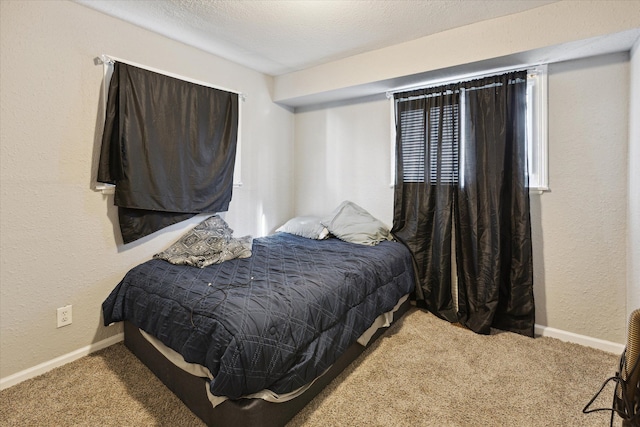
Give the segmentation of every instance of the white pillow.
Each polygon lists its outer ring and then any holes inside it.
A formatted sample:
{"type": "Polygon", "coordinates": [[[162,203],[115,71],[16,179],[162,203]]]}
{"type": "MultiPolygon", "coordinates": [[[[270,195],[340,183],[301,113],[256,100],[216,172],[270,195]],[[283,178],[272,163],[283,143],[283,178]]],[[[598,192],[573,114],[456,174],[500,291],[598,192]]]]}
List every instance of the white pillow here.
{"type": "Polygon", "coordinates": [[[373,246],[385,240],[394,240],[389,230],[385,225],[370,214],[364,209],[352,202],[345,201],[333,211],[332,214],[322,219],[322,224],[328,229],[330,233],[343,240],[354,243],[373,246]]]}
{"type": "Polygon", "coordinates": [[[299,216],[291,219],[275,231],[280,232],[284,232],[311,239],[322,240],[327,238],[330,232],[322,224],[319,217],[313,216],[299,216]]]}

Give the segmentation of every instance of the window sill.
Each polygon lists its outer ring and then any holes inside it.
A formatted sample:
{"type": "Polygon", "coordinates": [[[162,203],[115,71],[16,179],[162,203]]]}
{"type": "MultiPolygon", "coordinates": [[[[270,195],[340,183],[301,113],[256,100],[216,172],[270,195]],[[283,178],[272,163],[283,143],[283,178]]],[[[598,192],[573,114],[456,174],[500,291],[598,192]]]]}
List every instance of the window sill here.
{"type": "Polygon", "coordinates": [[[549,192],[551,191],[549,187],[533,187],[529,188],[529,194],[535,194],[540,195],[544,193],[549,192]]]}
{"type": "Polygon", "coordinates": [[[99,183],[95,186],[94,190],[98,192],[100,192],[105,195],[108,195],[115,194],[115,185],[109,184],[99,183]]]}

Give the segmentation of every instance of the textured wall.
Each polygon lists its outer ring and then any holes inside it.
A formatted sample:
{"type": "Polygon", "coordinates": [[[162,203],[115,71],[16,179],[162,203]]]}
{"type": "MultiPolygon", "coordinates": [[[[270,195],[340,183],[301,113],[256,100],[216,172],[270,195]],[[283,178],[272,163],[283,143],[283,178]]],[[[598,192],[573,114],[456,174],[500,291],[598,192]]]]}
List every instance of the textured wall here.
{"type": "MultiPolygon", "coordinates": [[[[531,196],[534,249],[536,323],[566,331],[619,343],[624,343],[626,267],[627,140],[628,118],[628,54],[620,53],[557,64],[549,67],[549,101],[550,193],[531,196]]],[[[342,199],[351,199],[363,205],[387,224],[392,224],[393,190],[389,188],[389,140],[391,121],[387,99],[370,99],[296,109],[295,153],[296,165],[296,211],[303,214],[324,213],[342,199]],[[324,193],[322,185],[325,181],[334,183],[324,193]]]]}
{"type": "Polygon", "coordinates": [[[120,331],[120,326],[102,328],[101,303],[129,268],[147,259],[170,244],[195,221],[174,226],[169,230],[126,246],[122,245],[117,229],[117,216],[112,197],[90,190],[94,170],[96,129],[101,129],[99,114],[102,66],[93,64],[94,58],[103,53],[246,93],[248,99],[243,105],[243,187],[235,189],[232,203],[226,219],[238,235],[267,233],[285,221],[293,209],[290,186],[292,171],[293,113],[270,101],[271,78],[68,1],[4,1],[0,2],[0,114],[1,216],[0,235],[1,266],[0,305],[0,377],[5,377],[106,338],[120,331]],[[73,303],[73,325],[56,329],[56,308],[73,303]]]}
{"type": "Polygon", "coordinates": [[[628,52],[549,65],[549,163],[551,192],[540,197],[540,226],[536,296],[538,304],[537,317],[541,324],[584,335],[620,343],[625,341],[627,163],[628,132],[629,72],[628,52]]]}
{"type": "Polygon", "coordinates": [[[631,82],[630,96],[629,157],[629,187],[628,220],[628,236],[627,240],[628,254],[627,258],[628,262],[627,293],[627,319],[633,310],[640,308],[640,40],[639,38],[631,52],[630,78],[631,82]]]}

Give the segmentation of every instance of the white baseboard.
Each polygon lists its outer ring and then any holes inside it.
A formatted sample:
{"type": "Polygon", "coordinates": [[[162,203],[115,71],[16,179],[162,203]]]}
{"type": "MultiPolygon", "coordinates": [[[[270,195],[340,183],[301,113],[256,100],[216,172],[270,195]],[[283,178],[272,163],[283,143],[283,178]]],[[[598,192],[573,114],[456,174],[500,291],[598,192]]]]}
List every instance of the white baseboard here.
{"type": "Polygon", "coordinates": [[[11,375],[0,379],[0,390],[2,390],[34,377],[41,375],[53,369],[74,361],[97,351],[117,343],[124,339],[124,333],[120,333],[106,339],[79,349],[51,360],[11,375]]]}
{"type": "Polygon", "coordinates": [[[562,341],[574,343],[594,348],[619,355],[624,351],[625,345],[573,333],[546,326],[535,324],[535,335],[556,338],[562,341]]]}

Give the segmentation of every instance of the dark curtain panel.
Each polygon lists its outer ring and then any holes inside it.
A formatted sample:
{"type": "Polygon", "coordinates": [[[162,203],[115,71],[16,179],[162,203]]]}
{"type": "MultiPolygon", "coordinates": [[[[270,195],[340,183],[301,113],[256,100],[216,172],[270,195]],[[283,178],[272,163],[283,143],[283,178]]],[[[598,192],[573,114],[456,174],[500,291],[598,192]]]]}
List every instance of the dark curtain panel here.
{"type": "Polygon", "coordinates": [[[97,181],[116,184],[115,203],[118,207],[120,226],[124,242],[128,243],[167,226],[203,212],[217,212],[226,211],[231,200],[238,125],[238,95],[177,79],[121,63],[116,63],[109,88],[106,118],[97,181]]]}
{"type": "Polygon", "coordinates": [[[534,322],[532,258],[528,191],[526,177],[525,112],[526,103],[526,72],[455,85],[396,94],[396,177],[393,234],[412,250],[419,276],[419,284],[416,289],[416,303],[440,317],[453,322],[459,321],[477,333],[487,333],[493,327],[532,336],[534,322]],[[458,312],[453,304],[451,284],[452,229],[455,223],[456,267],[458,278],[458,312]]]}
{"type": "Polygon", "coordinates": [[[428,309],[438,316],[452,322],[457,321],[457,315],[453,304],[451,290],[451,246],[454,191],[457,178],[457,136],[459,124],[459,92],[450,88],[440,88],[436,90],[419,90],[397,95],[397,105],[396,183],[394,195],[394,220],[392,233],[409,247],[414,257],[419,282],[416,288],[416,300],[418,305],[428,309]]]}
{"type": "Polygon", "coordinates": [[[456,195],[456,237],[460,322],[478,333],[489,333],[491,326],[533,337],[534,327],[533,276],[531,230],[527,176],[526,133],[526,71],[473,81],[465,85],[465,140],[462,144],[464,156],[464,167],[456,195]]]}

